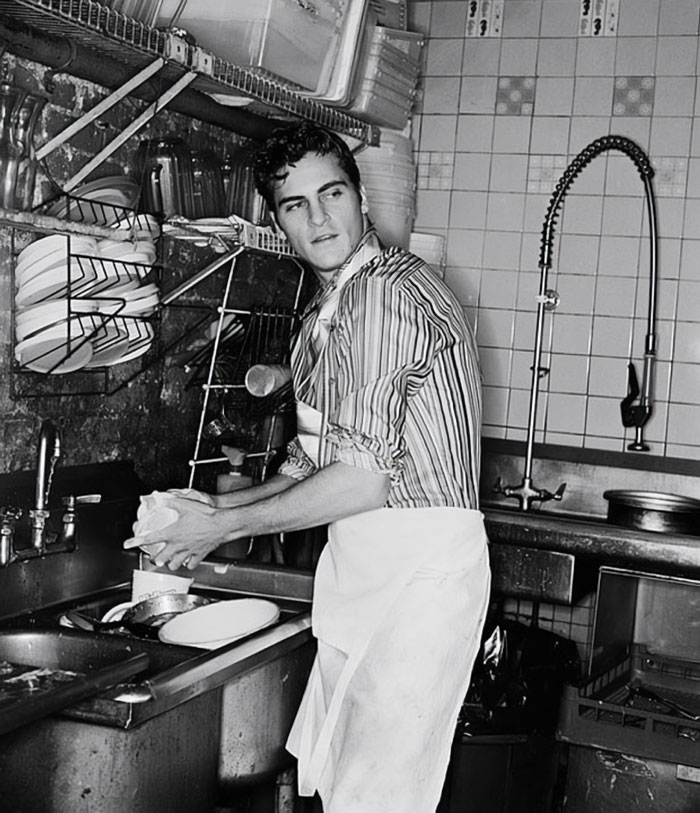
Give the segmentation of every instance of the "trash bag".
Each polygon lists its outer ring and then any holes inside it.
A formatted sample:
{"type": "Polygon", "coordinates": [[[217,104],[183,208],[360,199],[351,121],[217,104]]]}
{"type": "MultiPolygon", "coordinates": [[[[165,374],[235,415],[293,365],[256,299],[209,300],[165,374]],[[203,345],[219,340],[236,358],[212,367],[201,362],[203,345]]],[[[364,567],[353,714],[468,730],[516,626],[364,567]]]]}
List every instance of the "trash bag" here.
{"type": "Polygon", "coordinates": [[[529,733],[553,734],[556,724],[563,685],[579,678],[580,659],[574,642],[552,632],[510,621],[501,620],[485,636],[475,664],[470,687],[459,720],[474,733],[522,732],[529,733]]]}

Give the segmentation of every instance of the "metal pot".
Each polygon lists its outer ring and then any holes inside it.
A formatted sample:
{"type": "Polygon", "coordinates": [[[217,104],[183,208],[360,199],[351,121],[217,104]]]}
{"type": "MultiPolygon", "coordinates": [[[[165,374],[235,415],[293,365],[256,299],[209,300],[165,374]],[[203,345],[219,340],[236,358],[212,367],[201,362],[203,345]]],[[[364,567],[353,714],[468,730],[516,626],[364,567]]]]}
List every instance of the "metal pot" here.
{"type": "Polygon", "coordinates": [[[123,623],[145,625],[158,628],[177,615],[211,603],[211,600],[202,596],[182,593],[169,593],[149,598],[137,603],[128,609],[125,613],[122,620],[123,623]]]}
{"type": "Polygon", "coordinates": [[[608,502],[608,511],[607,518],[609,523],[649,531],[686,535],[700,536],[700,500],[684,496],[648,491],[608,490],[603,495],[608,502]]]}

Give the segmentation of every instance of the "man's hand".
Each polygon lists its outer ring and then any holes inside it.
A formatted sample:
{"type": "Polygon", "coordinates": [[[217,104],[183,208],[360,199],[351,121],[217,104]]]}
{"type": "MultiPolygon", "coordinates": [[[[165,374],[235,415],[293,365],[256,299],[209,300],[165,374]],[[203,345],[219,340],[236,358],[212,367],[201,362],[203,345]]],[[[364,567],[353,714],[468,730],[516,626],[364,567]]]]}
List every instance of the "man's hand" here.
{"type": "Polygon", "coordinates": [[[163,528],[126,540],[123,546],[126,550],[141,546],[158,567],[167,565],[169,569],[175,570],[183,566],[193,569],[210,553],[224,542],[235,537],[235,530],[231,525],[230,512],[226,530],[221,529],[217,511],[213,506],[213,501],[182,497],[171,491],[167,506],[178,514],[176,520],[163,528]],[[153,545],[153,552],[148,550],[153,545]]]}

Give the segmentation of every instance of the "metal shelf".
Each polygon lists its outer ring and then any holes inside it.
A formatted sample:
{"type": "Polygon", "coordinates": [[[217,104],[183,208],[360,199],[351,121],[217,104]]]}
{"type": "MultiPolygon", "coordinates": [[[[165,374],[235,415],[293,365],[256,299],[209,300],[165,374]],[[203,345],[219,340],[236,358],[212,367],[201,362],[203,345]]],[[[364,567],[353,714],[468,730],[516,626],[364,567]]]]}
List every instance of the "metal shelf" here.
{"type": "Polygon", "coordinates": [[[231,64],[171,33],[151,28],[92,0],[0,0],[0,11],[46,33],[65,36],[139,71],[158,57],[167,60],[162,72],[165,78],[176,81],[190,70],[198,73],[191,87],[206,93],[233,93],[248,97],[263,105],[301,118],[308,119],[369,145],[379,144],[379,128],[340,111],[299,95],[293,87],[263,71],[231,64]]]}

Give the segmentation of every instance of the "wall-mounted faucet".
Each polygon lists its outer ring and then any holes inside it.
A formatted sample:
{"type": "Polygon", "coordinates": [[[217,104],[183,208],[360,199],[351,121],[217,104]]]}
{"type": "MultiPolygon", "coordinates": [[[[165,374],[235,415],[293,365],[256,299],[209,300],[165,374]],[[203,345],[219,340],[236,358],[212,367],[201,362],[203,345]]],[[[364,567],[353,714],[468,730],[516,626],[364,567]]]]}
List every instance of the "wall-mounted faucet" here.
{"type": "Polygon", "coordinates": [[[60,439],[56,425],[51,420],[47,419],[42,422],[40,432],[37,461],[35,495],[35,506],[30,512],[32,533],[31,542],[32,548],[40,551],[45,544],[45,527],[49,514],[47,507],[54,471],[61,454],[60,439]]]}
{"type": "Polygon", "coordinates": [[[652,378],[656,347],[657,234],[655,201],[652,183],[654,172],[648,157],[640,147],[624,136],[608,135],[592,142],[572,160],[560,179],[550,200],[542,230],[539,265],[540,269],[540,280],[537,303],[534,355],[532,368],[525,464],[522,482],[517,486],[504,486],[499,479],[494,488],[506,496],[518,499],[521,510],[528,511],[534,501],[561,500],[566,486],[565,482],[554,492],[534,487],[532,481],[532,470],[534,439],[540,379],[549,372],[541,365],[544,319],[545,310],[554,310],[558,304],[558,295],[547,287],[547,275],[552,263],[554,226],[563,199],[577,176],[595,157],[608,150],[614,149],[625,153],[634,163],[644,183],[649,227],[650,253],[650,270],[647,327],[642,384],[640,389],[634,365],[630,362],[628,369],[627,395],[621,401],[622,426],[635,428],[635,439],[627,448],[634,451],[648,451],[650,447],[644,442],[643,428],[652,414],[652,378]]]}
{"type": "Polygon", "coordinates": [[[76,548],[76,509],[78,503],[99,503],[102,495],[94,494],[65,497],[62,502],[65,508],[60,534],[49,533],[46,526],[50,513],[48,507],[54,470],[61,454],[60,438],[57,427],[52,421],[47,419],[41,425],[38,448],[34,507],[27,511],[30,519],[31,542],[29,547],[16,549],[14,542],[16,523],[22,516],[22,510],[12,507],[0,507],[0,567],[5,566],[15,561],[38,557],[53,553],[70,552],[76,548]]]}

